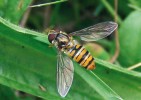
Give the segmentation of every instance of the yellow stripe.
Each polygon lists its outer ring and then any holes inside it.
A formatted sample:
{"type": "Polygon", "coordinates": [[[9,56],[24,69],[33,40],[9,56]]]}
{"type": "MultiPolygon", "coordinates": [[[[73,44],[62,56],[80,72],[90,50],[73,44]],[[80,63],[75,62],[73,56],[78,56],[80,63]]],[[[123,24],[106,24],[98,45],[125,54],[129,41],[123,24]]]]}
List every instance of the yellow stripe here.
{"type": "Polygon", "coordinates": [[[87,52],[85,49],[82,51],[81,52],[78,56],[79,57],[74,57],[74,60],[77,62],[81,61],[79,60],[82,59],[83,55],[87,52]]]}
{"type": "Polygon", "coordinates": [[[87,60],[90,55],[89,53],[82,62],[81,60],[80,66],[81,65],[87,60]]]}
{"type": "Polygon", "coordinates": [[[86,67],[92,59],[93,58],[90,54],[89,58],[85,61],[86,62],[81,65],[84,67],[86,67]]]}
{"type": "Polygon", "coordinates": [[[78,49],[80,46],[81,45],[76,45],[76,49],[78,49]]]}
{"type": "Polygon", "coordinates": [[[73,57],[72,56],[74,55],[75,51],[74,49],[70,54],[69,52],[69,56],[73,57]]]}
{"type": "Polygon", "coordinates": [[[93,62],[92,60],[91,64],[88,65],[87,69],[91,70],[95,68],[94,60],[93,62]]]}

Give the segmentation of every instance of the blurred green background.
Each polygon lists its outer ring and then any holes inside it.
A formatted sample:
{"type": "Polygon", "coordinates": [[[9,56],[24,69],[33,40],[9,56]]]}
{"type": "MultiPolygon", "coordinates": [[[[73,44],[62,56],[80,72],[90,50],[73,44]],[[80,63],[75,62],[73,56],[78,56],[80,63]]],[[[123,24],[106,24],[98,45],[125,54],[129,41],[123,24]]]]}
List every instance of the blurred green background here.
{"type": "MultiPolygon", "coordinates": [[[[83,75],[80,66],[74,62],[76,69],[74,80],[72,87],[66,98],[62,98],[58,95],[56,87],[56,57],[57,53],[55,48],[50,48],[47,40],[43,38],[46,30],[51,29],[59,30],[64,31],[68,33],[76,31],[101,22],[108,21],[116,21],[119,25],[116,33],[112,34],[106,38],[96,42],[88,43],[88,44],[84,42],[79,40],[79,42],[85,46],[91,53],[96,58],[96,62],[97,68],[93,72],[109,86],[117,94],[122,98],[126,100],[141,100],[141,67],[140,69],[141,61],[141,0],[72,0],[64,1],[54,4],[50,4],[45,6],[39,7],[29,7],[30,5],[43,4],[43,3],[56,2],[56,0],[0,0],[0,15],[3,19],[0,18],[0,85],[0,100],[58,100],[62,99],[75,100],[99,100],[106,99],[107,93],[102,92],[94,89],[95,85],[99,88],[98,84],[93,83],[95,79],[90,81],[90,79],[95,77],[89,72],[85,70],[83,75]],[[40,37],[35,39],[34,33],[40,37]],[[16,26],[24,27],[25,29],[16,26]],[[24,34],[22,33],[27,33],[30,35],[24,34]],[[39,34],[37,33],[42,33],[43,35],[39,34]],[[13,24],[18,25],[14,26],[13,24]],[[44,40],[48,43],[44,42],[44,40]]],[[[115,100],[120,100],[116,95],[108,99],[115,100]]]]}

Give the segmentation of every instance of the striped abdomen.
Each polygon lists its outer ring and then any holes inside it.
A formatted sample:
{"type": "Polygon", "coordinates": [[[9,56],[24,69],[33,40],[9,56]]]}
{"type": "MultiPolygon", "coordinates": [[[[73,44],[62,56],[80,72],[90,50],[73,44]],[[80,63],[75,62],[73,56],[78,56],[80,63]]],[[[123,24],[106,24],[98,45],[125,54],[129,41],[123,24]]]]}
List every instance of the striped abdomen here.
{"type": "Polygon", "coordinates": [[[80,45],[75,45],[75,46],[71,48],[68,52],[68,54],[71,58],[72,57],[73,60],[77,62],[82,66],[90,70],[94,69],[95,67],[94,59],[86,49],[80,45]]]}

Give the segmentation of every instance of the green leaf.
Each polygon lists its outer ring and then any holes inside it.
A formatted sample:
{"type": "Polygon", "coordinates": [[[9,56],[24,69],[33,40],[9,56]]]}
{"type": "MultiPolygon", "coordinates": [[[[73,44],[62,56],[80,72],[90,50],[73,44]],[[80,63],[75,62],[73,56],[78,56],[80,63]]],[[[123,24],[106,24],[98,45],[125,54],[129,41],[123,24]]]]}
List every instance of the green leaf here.
{"type": "MultiPolygon", "coordinates": [[[[141,76],[141,73],[138,73],[134,71],[127,71],[127,69],[121,67],[116,65],[111,64],[105,61],[95,58],[96,63],[97,61],[97,66],[96,70],[93,71],[105,82],[123,98],[126,100],[136,100],[141,98],[140,91],[141,91],[140,86],[141,78],[140,80],[141,76]],[[133,94],[134,92],[134,96],[133,94]]],[[[96,56],[99,57],[102,59],[105,59],[106,61],[105,56],[106,58],[105,54],[106,54],[104,51],[97,47],[95,50],[95,45],[91,43],[92,44],[88,43],[90,44],[86,45],[88,49],[93,56],[97,55],[97,53],[101,55],[102,56],[96,56]]]]}
{"type": "Polygon", "coordinates": [[[3,18],[7,19],[12,22],[16,24],[18,24],[23,14],[31,2],[33,0],[2,0],[1,4],[0,2],[0,6],[1,10],[0,8],[0,14],[3,18]]]}
{"type": "Polygon", "coordinates": [[[129,71],[126,69],[116,65],[114,65],[105,61],[103,61],[99,59],[95,59],[97,63],[97,67],[96,70],[93,71],[105,82],[123,98],[123,99],[128,100],[137,100],[141,99],[140,91],[141,91],[140,85],[141,81],[141,73],[140,73],[133,71],[129,71]]]}
{"type": "Polygon", "coordinates": [[[18,99],[15,95],[13,90],[8,87],[1,85],[0,86],[0,96],[1,100],[18,100],[18,99]]]}
{"type": "Polygon", "coordinates": [[[139,11],[135,11],[131,13],[125,20],[121,26],[119,30],[119,34],[120,48],[120,55],[118,59],[120,61],[121,65],[128,67],[128,66],[132,66],[132,65],[140,62],[141,60],[141,51],[140,53],[141,49],[141,39],[140,41],[141,33],[141,18],[140,20],[141,16],[141,12],[139,11]]]}
{"type": "Polygon", "coordinates": [[[128,0],[131,4],[137,6],[141,8],[141,0],[128,0]]]}
{"type": "MultiPolygon", "coordinates": [[[[47,99],[56,100],[63,99],[57,94],[56,83],[56,50],[53,48],[48,47],[48,45],[47,36],[27,29],[21,28],[10,23],[0,18],[0,41],[1,39],[0,47],[1,51],[0,52],[1,57],[0,58],[0,70],[1,68],[0,77],[0,83],[7,86],[24,91],[31,94],[47,99]]],[[[113,100],[114,99],[121,98],[110,88],[93,73],[89,71],[82,69],[79,65],[75,63],[75,70],[77,74],[75,74],[74,83],[71,88],[70,92],[65,99],[77,99],[84,98],[88,99],[95,98],[99,99],[104,98],[109,100],[109,99],[113,100]],[[85,82],[81,80],[84,78],[85,82]],[[96,95],[90,95],[94,93],[96,95]],[[92,93],[90,94],[89,93],[90,91],[92,93]]]]}

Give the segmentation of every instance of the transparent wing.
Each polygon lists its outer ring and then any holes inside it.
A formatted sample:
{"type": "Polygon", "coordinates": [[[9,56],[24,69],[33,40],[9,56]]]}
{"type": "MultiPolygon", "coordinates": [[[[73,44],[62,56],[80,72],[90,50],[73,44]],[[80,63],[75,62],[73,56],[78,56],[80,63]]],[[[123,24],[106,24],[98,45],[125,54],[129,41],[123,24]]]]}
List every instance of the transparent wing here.
{"type": "Polygon", "coordinates": [[[70,35],[75,36],[80,36],[81,39],[85,41],[96,41],[100,39],[104,38],[111,34],[117,27],[118,26],[117,23],[109,21],[110,22],[105,22],[99,23],[95,25],[91,26],[87,28],[82,29],[82,30],[71,33],[70,34],[70,35]]]}
{"type": "Polygon", "coordinates": [[[57,86],[59,94],[63,97],[65,97],[69,90],[72,84],[73,78],[74,68],[73,67],[73,63],[70,58],[64,55],[62,55],[62,54],[59,50],[58,54],[57,67],[57,86]]]}

